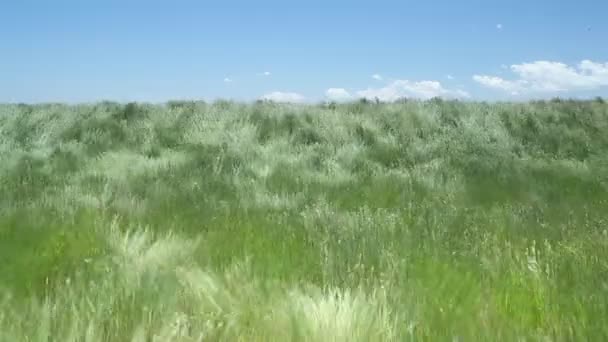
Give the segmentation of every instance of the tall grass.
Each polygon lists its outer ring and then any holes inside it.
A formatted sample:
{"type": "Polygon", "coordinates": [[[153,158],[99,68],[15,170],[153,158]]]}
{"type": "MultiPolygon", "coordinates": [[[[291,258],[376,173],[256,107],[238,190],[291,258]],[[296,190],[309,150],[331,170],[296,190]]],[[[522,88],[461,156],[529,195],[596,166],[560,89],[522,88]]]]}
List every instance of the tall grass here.
{"type": "Polygon", "coordinates": [[[165,105],[101,103],[85,105],[0,105],[0,341],[313,341],[498,340],[602,341],[608,338],[608,108],[602,101],[539,101],[527,103],[475,103],[435,100],[388,104],[364,103],[317,105],[242,104],[229,102],[171,102],[165,105]]]}

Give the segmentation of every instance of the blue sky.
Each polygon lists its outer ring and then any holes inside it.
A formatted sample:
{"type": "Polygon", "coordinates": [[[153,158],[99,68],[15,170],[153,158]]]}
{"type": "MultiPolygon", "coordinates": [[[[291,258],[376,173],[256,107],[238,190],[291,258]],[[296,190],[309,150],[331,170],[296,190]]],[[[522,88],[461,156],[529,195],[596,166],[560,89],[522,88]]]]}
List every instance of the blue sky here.
{"type": "Polygon", "coordinates": [[[206,99],[227,98],[248,101],[263,97],[279,100],[303,101],[338,100],[362,97],[377,97],[388,101],[402,96],[423,98],[438,96],[488,100],[562,96],[608,96],[608,1],[522,1],[314,1],[212,1],[58,0],[52,1],[14,0],[0,3],[0,102],[86,102],[103,100],[163,102],[169,99],[206,99]]]}

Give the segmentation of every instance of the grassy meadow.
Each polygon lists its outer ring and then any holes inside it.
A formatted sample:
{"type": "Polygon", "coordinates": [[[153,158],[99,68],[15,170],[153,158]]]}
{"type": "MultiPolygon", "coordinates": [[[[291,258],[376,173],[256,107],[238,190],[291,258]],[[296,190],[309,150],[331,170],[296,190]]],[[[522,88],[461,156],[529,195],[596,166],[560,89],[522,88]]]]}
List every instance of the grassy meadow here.
{"type": "Polygon", "coordinates": [[[102,102],[93,104],[0,105],[0,341],[156,341],[608,341],[608,104],[599,99],[587,101],[560,100],[513,103],[460,102],[435,99],[382,104],[361,101],[343,104],[292,105],[261,102],[247,104],[228,102],[169,102],[162,105],[102,102]]]}

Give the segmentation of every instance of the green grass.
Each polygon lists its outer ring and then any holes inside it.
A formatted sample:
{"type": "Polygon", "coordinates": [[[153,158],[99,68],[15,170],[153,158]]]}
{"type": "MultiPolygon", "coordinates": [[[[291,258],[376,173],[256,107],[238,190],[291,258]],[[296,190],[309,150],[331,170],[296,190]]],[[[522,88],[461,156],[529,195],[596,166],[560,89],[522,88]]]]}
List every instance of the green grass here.
{"type": "Polygon", "coordinates": [[[0,341],[496,341],[602,341],[608,339],[608,136],[608,105],[600,101],[553,100],[524,103],[479,103],[433,100],[390,104],[358,103],[319,105],[240,104],[224,101],[213,103],[173,101],[165,105],[101,103],[86,105],[0,105],[0,341]]]}

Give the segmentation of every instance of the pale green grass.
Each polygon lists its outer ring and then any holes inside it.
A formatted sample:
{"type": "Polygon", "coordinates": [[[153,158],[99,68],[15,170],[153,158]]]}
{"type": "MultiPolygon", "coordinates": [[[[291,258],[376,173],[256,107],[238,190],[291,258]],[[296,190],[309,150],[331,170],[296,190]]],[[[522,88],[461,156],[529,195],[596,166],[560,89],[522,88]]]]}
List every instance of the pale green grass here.
{"type": "Polygon", "coordinates": [[[519,104],[500,103],[492,104],[433,100],[388,104],[297,105],[182,102],[161,105],[100,103],[87,105],[0,105],[0,326],[0,341],[495,341],[600,341],[608,338],[608,166],[608,105],[600,101],[556,101],[519,104]]]}

